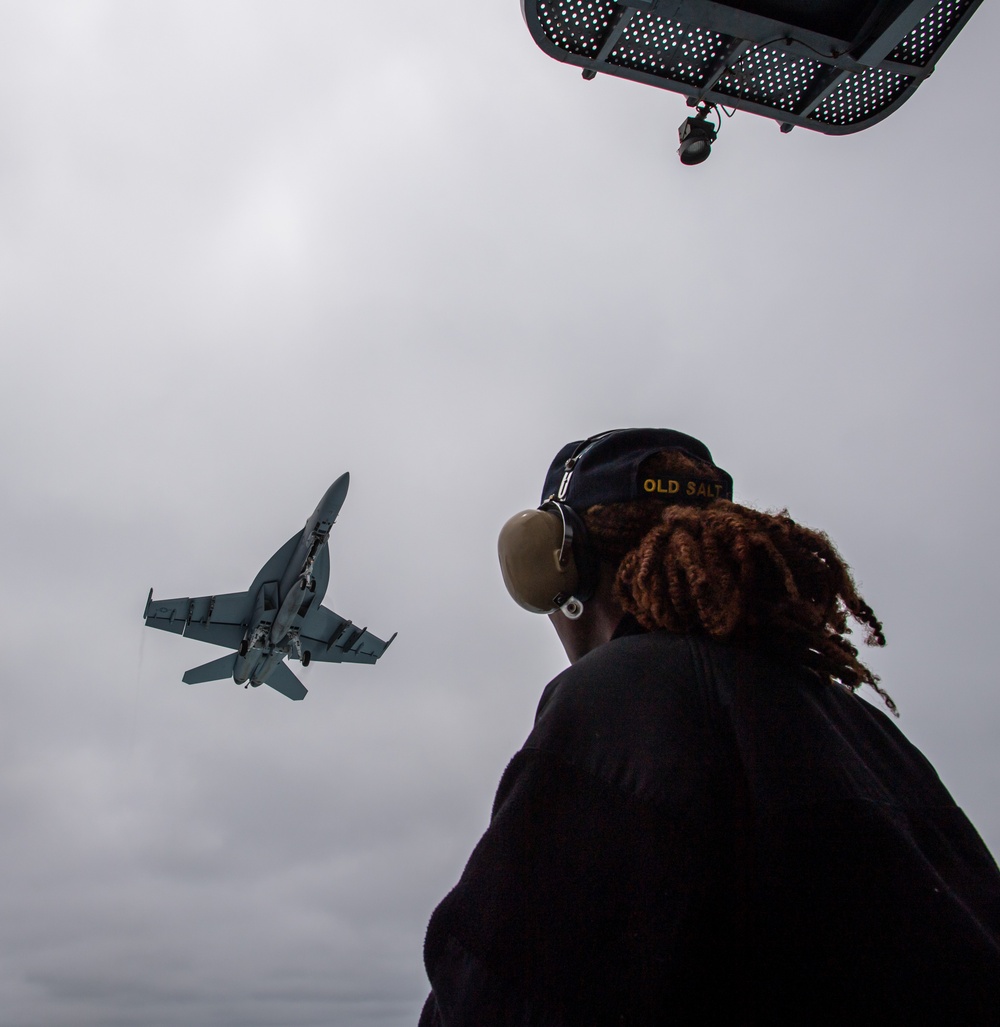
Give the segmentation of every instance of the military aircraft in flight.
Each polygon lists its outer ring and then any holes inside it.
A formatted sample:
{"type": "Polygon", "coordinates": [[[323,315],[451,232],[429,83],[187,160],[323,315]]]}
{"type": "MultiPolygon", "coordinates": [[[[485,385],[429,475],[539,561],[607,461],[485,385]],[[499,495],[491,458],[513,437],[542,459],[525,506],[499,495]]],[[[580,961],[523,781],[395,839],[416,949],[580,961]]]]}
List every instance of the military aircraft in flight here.
{"type": "Polygon", "coordinates": [[[308,666],[311,660],[375,664],[396,636],[384,641],[321,605],[329,582],[330,562],[328,548],[329,532],[344,502],[349,486],[349,473],[342,474],[326,492],[301,532],[294,535],[265,563],[247,592],[154,601],[151,588],[144,612],[145,625],[236,650],[230,654],[185,672],[182,679],[188,685],[233,677],[236,683],[256,687],[264,683],[293,700],[302,700],[308,691],[284,661],[286,656],[308,666]]]}

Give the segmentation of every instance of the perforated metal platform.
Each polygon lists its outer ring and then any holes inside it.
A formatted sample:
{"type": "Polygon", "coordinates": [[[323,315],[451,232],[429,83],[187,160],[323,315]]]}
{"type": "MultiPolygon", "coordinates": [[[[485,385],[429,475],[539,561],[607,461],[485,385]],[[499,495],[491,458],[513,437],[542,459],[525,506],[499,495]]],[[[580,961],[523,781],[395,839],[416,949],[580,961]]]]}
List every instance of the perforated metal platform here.
{"type": "Polygon", "coordinates": [[[535,42],[552,58],[581,67],[588,78],[599,71],[685,94],[691,104],[703,101],[770,117],[787,126],[797,125],[830,134],[852,133],[872,125],[899,107],[933,71],[936,62],[983,0],[749,0],[726,4],[703,0],[629,0],[628,4],[605,0],[522,0],[522,11],[535,42]]]}

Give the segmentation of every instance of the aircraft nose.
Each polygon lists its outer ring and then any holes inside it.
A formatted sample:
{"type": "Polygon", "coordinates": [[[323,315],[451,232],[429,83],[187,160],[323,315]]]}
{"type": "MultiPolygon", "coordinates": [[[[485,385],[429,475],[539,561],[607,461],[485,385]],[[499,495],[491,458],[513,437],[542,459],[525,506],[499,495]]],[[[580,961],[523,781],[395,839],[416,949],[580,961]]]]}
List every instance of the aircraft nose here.
{"type": "Polygon", "coordinates": [[[335,520],[346,498],[350,482],[349,472],[344,472],[328,489],[320,503],[318,512],[321,520],[331,522],[335,520]]]}

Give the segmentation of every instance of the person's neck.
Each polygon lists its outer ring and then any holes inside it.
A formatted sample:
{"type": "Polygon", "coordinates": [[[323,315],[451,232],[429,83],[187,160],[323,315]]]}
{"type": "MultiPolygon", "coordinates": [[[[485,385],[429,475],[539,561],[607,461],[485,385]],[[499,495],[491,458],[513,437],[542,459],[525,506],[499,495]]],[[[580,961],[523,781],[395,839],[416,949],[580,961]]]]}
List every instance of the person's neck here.
{"type": "Polygon", "coordinates": [[[614,597],[613,590],[614,574],[612,568],[602,568],[600,580],[594,594],[584,605],[583,611],[579,618],[572,620],[557,610],[549,616],[570,662],[574,663],[596,648],[610,641],[625,615],[624,611],[614,597]]]}

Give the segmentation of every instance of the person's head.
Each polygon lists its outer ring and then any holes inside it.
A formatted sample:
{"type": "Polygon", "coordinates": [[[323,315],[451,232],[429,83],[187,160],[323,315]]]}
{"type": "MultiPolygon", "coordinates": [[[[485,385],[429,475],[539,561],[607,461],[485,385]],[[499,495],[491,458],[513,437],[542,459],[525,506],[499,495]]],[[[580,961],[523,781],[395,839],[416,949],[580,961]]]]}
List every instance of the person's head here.
{"type": "Polygon", "coordinates": [[[884,645],[883,627],[857,591],[849,570],[826,535],[798,525],[785,512],[763,513],[732,502],[732,477],[714,464],[709,450],[695,438],[668,429],[621,429],[569,444],[556,456],[546,477],[540,508],[511,517],[500,533],[499,554],[505,583],[516,602],[534,612],[549,614],[572,662],[610,638],[627,614],[645,628],[709,636],[721,641],[760,650],[811,668],[822,678],[854,689],[871,684],[895,713],[891,698],[879,688],[875,675],[857,659],[857,649],[847,638],[849,616],[865,626],[867,644],[884,645]]]}

